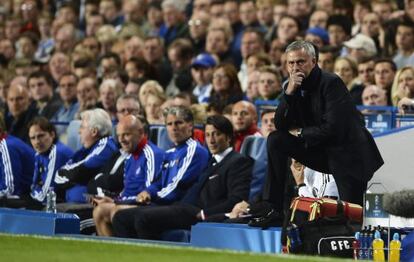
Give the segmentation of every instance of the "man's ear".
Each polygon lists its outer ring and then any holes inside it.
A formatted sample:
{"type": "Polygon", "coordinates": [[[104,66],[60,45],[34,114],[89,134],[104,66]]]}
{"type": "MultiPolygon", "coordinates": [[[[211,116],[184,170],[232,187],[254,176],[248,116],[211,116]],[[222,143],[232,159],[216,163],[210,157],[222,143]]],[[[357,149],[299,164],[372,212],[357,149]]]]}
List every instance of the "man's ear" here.
{"type": "Polygon", "coordinates": [[[99,132],[97,128],[93,128],[92,127],[91,132],[94,137],[99,137],[99,132]]]}

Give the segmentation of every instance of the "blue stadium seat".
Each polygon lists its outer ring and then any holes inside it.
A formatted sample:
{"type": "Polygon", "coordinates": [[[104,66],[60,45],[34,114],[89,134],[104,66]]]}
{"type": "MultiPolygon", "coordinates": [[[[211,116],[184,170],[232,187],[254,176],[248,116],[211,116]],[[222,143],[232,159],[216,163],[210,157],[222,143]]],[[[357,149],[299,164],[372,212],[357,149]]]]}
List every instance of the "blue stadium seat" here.
{"type": "Polygon", "coordinates": [[[267,150],[266,146],[267,138],[255,136],[249,136],[244,139],[240,152],[240,153],[244,154],[253,158],[255,161],[253,169],[252,179],[250,191],[249,200],[251,200],[259,194],[262,190],[265,178],[268,159],[267,158],[267,150]]]}
{"type": "Polygon", "coordinates": [[[170,149],[173,145],[173,144],[169,138],[168,135],[166,127],[163,125],[153,125],[155,126],[150,126],[149,137],[150,140],[154,143],[160,148],[164,150],[166,150],[170,149]]]}
{"type": "Polygon", "coordinates": [[[67,129],[67,146],[71,148],[74,151],[76,151],[82,147],[81,140],[80,142],[79,130],[81,122],[80,120],[72,120],[69,124],[68,128],[67,129]]]}

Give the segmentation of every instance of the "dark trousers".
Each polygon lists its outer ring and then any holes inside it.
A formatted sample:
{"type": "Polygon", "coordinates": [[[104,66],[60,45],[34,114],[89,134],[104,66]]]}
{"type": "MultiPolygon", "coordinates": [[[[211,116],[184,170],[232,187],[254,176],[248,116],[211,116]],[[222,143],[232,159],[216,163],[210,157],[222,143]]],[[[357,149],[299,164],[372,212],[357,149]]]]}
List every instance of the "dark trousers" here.
{"type": "Polygon", "coordinates": [[[366,182],[355,179],[355,173],[353,177],[345,172],[340,174],[332,173],[328,165],[328,155],[324,150],[318,149],[310,149],[306,147],[303,139],[294,136],[287,132],[281,131],[275,131],[270,134],[267,142],[268,164],[268,171],[263,193],[263,199],[272,203],[278,211],[283,210],[284,197],[284,190],[287,179],[288,171],[288,157],[293,158],[307,167],[320,172],[331,174],[334,176],[338,189],[341,200],[362,205],[363,203],[363,195],[367,186],[366,182]]]}
{"type": "Polygon", "coordinates": [[[146,206],[122,210],[118,211],[114,216],[112,222],[114,233],[115,236],[120,237],[146,239],[151,239],[155,240],[160,238],[161,233],[167,230],[176,229],[190,229],[190,226],[198,222],[196,216],[200,209],[200,208],[189,205],[175,204],[176,205],[164,206],[146,206]]]}
{"type": "Polygon", "coordinates": [[[22,208],[33,210],[41,210],[45,208],[45,206],[40,202],[36,200],[35,200],[28,195],[24,195],[17,199],[10,199],[5,197],[1,198],[0,199],[0,207],[17,208],[19,209],[22,208]]]}

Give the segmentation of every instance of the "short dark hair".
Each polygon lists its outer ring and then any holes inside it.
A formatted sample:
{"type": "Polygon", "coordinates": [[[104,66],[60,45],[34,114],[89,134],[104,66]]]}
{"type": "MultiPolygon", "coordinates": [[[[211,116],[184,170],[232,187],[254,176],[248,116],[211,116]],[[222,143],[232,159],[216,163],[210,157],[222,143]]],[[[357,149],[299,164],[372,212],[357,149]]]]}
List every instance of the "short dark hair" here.
{"type": "Polygon", "coordinates": [[[343,15],[333,15],[329,17],[327,23],[327,27],[328,29],[330,25],[337,25],[343,28],[344,32],[349,36],[351,35],[352,27],[352,23],[351,19],[347,16],[343,15]]]}
{"type": "Polygon", "coordinates": [[[397,67],[395,63],[392,59],[388,58],[379,58],[375,60],[375,66],[380,63],[387,63],[391,65],[391,69],[395,72],[397,71],[397,67]]]}
{"type": "Polygon", "coordinates": [[[221,132],[223,133],[231,139],[232,142],[234,133],[233,126],[229,119],[221,115],[212,115],[214,116],[209,116],[206,121],[206,125],[211,125],[213,126],[221,132]]]}
{"type": "Polygon", "coordinates": [[[54,125],[46,118],[45,117],[37,116],[39,117],[35,117],[29,124],[29,129],[33,126],[37,125],[38,127],[39,125],[40,129],[46,132],[50,133],[54,133],[55,137],[54,138],[53,143],[56,143],[58,139],[56,129],[54,125]]]}
{"type": "Polygon", "coordinates": [[[53,88],[53,79],[51,75],[46,71],[36,71],[32,73],[31,73],[28,78],[27,81],[27,85],[29,85],[29,81],[33,78],[44,78],[49,86],[52,88],[53,88]]]}

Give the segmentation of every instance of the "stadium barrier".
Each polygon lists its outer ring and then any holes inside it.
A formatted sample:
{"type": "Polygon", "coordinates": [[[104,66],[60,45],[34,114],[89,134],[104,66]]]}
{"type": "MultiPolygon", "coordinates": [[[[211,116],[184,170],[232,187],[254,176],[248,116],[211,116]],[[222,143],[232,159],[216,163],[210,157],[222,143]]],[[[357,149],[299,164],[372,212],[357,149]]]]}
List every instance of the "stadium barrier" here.
{"type": "Polygon", "coordinates": [[[49,236],[57,234],[80,234],[80,229],[79,219],[75,214],[61,213],[49,213],[42,211],[37,211],[17,209],[0,208],[0,232],[15,234],[28,234],[49,235],[49,236]]]}
{"type": "Polygon", "coordinates": [[[209,223],[199,223],[191,227],[191,245],[197,247],[223,249],[228,249],[241,251],[265,253],[281,253],[282,244],[281,243],[281,227],[274,227],[263,230],[259,228],[250,227],[244,224],[209,223]]]}

